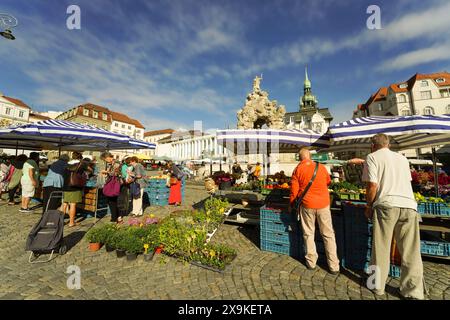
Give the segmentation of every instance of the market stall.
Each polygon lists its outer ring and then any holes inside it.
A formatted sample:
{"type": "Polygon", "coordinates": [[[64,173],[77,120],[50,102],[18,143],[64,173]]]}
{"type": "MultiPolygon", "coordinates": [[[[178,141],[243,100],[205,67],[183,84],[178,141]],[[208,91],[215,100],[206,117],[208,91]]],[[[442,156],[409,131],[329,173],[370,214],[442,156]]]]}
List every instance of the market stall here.
{"type": "MultiPolygon", "coordinates": [[[[46,120],[44,121],[0,129],[0,147],[5,148],[15,147],[16,149],[33,150],[86,151],[126,150],[131,149],[153,149],[156,147],[154,143],[149,143],[120,134],[114,133],[107,130],[87,125],[80,124],[68,121],[56,120],[46,120]]],[[[85,190],[83,201],[79,206],[84,212],[93,213],[96,218],[98,211],[107,210],[104,201],[102,191],[92,181],[88,181],[85,190]]],[[[37,196],[42,195],[42,188],[40,184],[37,189],[37,196]]]]}
{"type": "MultiPolygon", "coordinates": [[[[450,202],[448,197],[449,183],[446,174],[440,176],[437,169],[436,148],[450,143],[450,115],[440,116],[415,116],[393,117],[376,117],[358,118],[334,125],[329,127],[329,134],[331,143],[328,151],[363,150],[370,150],[370,138],[377,133],[387,134],[391,139],[391,150],[402,150],[416,148],[431,147],[433,156],[433,172],[412,172],[412,177],[416,200],[418,204],[418,211],[421,215],[423,220],[420,224],[421,234],[421,247],[422,255],[445,259],[450,259],[450,202]],[[427,195],[422,193],[428,189],[427,195]]],[[[359,217],[363,217],[364,203],[350,200],[364,200],[361,190],[354,190],[361,185],[357,183],[353,185],[354,199],[350,198],[343,205],[345,211],[355,213],[353,224],[359,217]]],[[[371,236],[366,222],[361,224],[367,235],[371,236]]],[[[360,171],[363,166],[353,166],[360,171]]],[[[397,268],[393,267],[399,273],[397,258],[397,268]]],[[[364,248],[369,252],[367,243],[364,248]]],[[[395,266],[395,262],[391,262],[391,266],[395,266]]],[[[361,176],[359,172],[356,177],[361,176]]]]}

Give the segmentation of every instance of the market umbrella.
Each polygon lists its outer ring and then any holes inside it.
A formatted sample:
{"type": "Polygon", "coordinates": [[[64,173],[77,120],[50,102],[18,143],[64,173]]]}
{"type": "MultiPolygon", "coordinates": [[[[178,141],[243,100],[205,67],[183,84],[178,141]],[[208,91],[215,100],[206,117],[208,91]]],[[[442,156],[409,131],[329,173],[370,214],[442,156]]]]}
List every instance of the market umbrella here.
{"type": "Polygon", "coordinates": [[[436,147],[450,143],[450,115],[441,115],[437,116],[427,115],[416,115],[412,116],[383,117],[379,116],[358,118],[343,122],[329,127],[328,132],[331,144],[327,152],[355,150],[356,149],[370,150],[370,139],[374,134],[383,133],[389,135],[391,139],[391,148],[395,150],[400,150],[416,148],[431,147],[434,165],[436,194],[438,194],[436,159],[436,147]]]}
{"type": "Polygon", "coordinates": [[[40,150],[44,149],[49,150],[55,149],[64,150],[103,150],[126,149],[142,149],[147,148],[154,149],[156,145],[128,137],[125,135],[114,133],[107,130],[87,125],[80,124],[68,121],[56,120],[46,120],[39,122],[16,126],[0,129],[0,147],[21,149],[28,150],[40,150]]]}
{"type": "MultiPolygon", "coordinates": [[[[241,155],[248,154],[262,154],[268,156],[272,153],[296,153],[301,147],[326,148],[330,145],[328,136],[309,129],[231,129],[227,130],[220,130],[216,132],[217,142],[235,154],[241,155]]],[[[267,168],[269,172],[270,163],[267,168]]]]}

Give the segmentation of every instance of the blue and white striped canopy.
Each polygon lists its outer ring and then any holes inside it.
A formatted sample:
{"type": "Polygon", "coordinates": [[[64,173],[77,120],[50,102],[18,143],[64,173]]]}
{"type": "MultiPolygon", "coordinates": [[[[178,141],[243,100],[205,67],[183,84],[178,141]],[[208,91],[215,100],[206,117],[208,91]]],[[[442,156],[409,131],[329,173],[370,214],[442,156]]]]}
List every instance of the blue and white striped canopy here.
{"type": "Polygon", "coordinates": [[[68,121],[56,120],[47,120],[39,122],[16,126],[0,129],[0,147],[27,149],[31,150],[48,149],[48,150],[61,148],[63,150],[95,150],[134,149],[155,148],[155,144],[149,143],[131,138],[125,135],[111,132],[107,130],[88,125],[84,125],[68,121]]]}
{"type": "Polygon", "coordinates": [[[385,117],[378,116],[358,118],[343,122],[329,127],[328,133],[330,137],[331,145],[329,151],[348,151],[358,149],[370,149],[370,138],[376,134],[383,133],[390,136],[391,140],[391,147],[396,150],[400,150],[436,146],[450,144],[450,115],[441,115],[437,116],[425,115],[385,117]]]}
{"type": "Polygon", "coordinates": [[[276,153],[288,153],[297,152],[302,147],[325,148],[329,146],[329,137],[316,132],[312,130],[287,129],[283,130],[269,129],[230,129],[228,130],[220,130],[216,132],[217,142],[234,153],[241,154],[276,153]]]}

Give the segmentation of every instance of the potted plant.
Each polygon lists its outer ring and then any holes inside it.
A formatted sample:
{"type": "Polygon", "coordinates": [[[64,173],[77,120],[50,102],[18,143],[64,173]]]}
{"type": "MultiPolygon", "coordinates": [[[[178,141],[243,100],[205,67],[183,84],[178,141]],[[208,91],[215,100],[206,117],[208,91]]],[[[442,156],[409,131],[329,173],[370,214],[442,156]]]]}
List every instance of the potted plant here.
{"type": "Polygon", "coordinates": [[[127,259],[129,261],[136,260],[138,254],[142,252],[143,252],[143,244],[141,239],[131,234],[126,238],[125,246],[127,259]]]}
{"type": "Polygon", "coordinates": [[[89,250],[93,252],[97,251],[100,249],[101,245],[101,228],[97,227],[98,228],[93,228],[89,230],[86,236],[89,242],[89,250]]]}
{"type": "Polygon", "coordinates": [[[110,240],[117,230],[116,226],[113,224],[106,224],[100,227],[101,231],[100,239],[102,244],[105,244],[105,248],[107,252],[111,252],[115,250],[115,248],[112,244],[110,240]]]}
{"type": "Polygon", "coordinates": [[[120,258],[125,256],[126,251],[124,247],[124,246],[126,239],[126,230],[123,228],[118,228],[112,235],[108,240],[109,243],[111,247],[115,248],[117,257],[120,258]]]}

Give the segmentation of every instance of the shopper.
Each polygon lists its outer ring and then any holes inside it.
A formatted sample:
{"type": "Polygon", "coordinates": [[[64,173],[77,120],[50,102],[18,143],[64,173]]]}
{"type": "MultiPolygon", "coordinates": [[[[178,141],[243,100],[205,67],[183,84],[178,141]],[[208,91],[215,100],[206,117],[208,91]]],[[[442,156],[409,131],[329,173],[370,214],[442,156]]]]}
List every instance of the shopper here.
{"type": "Polygon", "coordinates": [[[180,206],[182,202],[182,193],[181,191],[183,174],[179,168],[172,162],[167,163],[169,167],[170,183],[169,181],[170,187],[169,199],[168,201],[169,205],[173,205],[180,206]]]}
{"type": "Polygon", "coordinates": [[[7,193],[9,181],[11,178],[13,172],[12,171],[14,167],[11,164],[11,158],[9,157],[5,154],[0,161],[1,161],[0,168],[0,200],[3,201],[9,201],[6,199],[4,200],[2,197],[3,193],[7,193]]]}
{"type": "MultiPolygon", "coordinates": [[[[100,172],[105,176],[106,180],[112,177],[116,177],[121,179],[121,167],[120,162],[114,160],[113,155],[109,152],[105,152],[101,154],[101,160],[106,161],[106,170],[100,172]]],[[[111,214],[111,222],[115,222],[119,224],[123,223],[123,219],[119,210],[118,205],[118,196],[106,197],[107,201],[111,214]]]]}
{"type": "Polygon", "coordinates": [[[315,270],[318,257],[314,240],[315,234],[315,225],[317,220],[322,238],[324,243],[326,255],[330,273],[335,275],[339,273],[339,261],[337,255],[337,249],[335,237],[335,233],[333,228],[330,207],[330,200],[328,186],[331,182],[330,177],[326,169],[322,164],[318,164],[316,175],[313,180],[316,163],[311,160],[311,156],[308,149],[302,148],[299,153],[301,161],[297,166],[293,173],[291,181],[290,205],[291,211],[295,206],[297,197],[301,197],[311,180],[313,181],[306,193],[302,199],[299,212],[306,252],[306,260],[307,268],[311,270],[315,270]]]}
{"type": "Polygon", "coordinates": [[[18,204],[20,204],[15,202],[15,197],[20,187],[20,182],[22,177],[23,171],[22,171],[24,164],[28,159],[27,155],[22,154],[12,159],[12,165],[14,169],[14,170],[10,179],[8,187],[9,189],[8,194],[9,192],[9,200],[8,205],[11,206],[18,204]]]}
{"type": "Polygon", "coordinates": [[[233,166],[232,167],[232,175],[234,180],[236,181],[240,179],[242,175],[243,171],[239,163],[235,162],[233,166]]]}
{"type": "Polygon", "coordinates": [[[57,161],[53,163],[50,167],[47,175],[44,180],[43,185],[43,213],[47,210],[55,210],[61,207],[61,197],[53,197],[49,202],[52,192],[62,192],[64,184],[64,174],[68,164],[69,160],[69,156],[66,154],[62,154],[57,161]]]}
{"type": "Polygon", "coordinates": [[[139,161],[137,157],[130,157],[130,165],[134,168],[132,174],[134,178],[134,182],[132,183],[136,183],[139,185],[140,193],[139,197],[137,198],[133,196],[132,209],[131,215],[142,216],[143,214],[143,197],[144,191],[147,186],[147,179],[146,175],[147,175],[146,171],[143,165],[139,161]]]}
{"type": "Polygon", "coordinates": [[[371,138],[371,152],[367,157],[364,165],[363,176],[363,181],[367,182],[366,197],[367,201],[366,216],[373,221],[373,240],[371,264],[378,267],[378,272],[380,287],[373,290],[376,295],[384,295],[386,281],[388,276],[390,263],[391,241],[394,236],[401,258],[400,294],[405,298],[424,299],[423,270],[420,247],[419,217],[417,211],[417,204],[414,197],[411,182],[411,175],[408,160],[404,156],[389,149],[389,137],[384,134],[377,134],[371,138]]]}
{"type": "Polygon", "coordinates": [[[22,189],[22,198],[20,212],[27,213],[33,212],[33,210],[29,208],[29,206],[31,199],[35,194],[35,191],[38,186],[39,182],[39,164],[38,166],[39,158],[39,153],[35,152],[30,152],[30,158],[24,163],[23,167],[22,176],[20,181],[22,189]]]}
{"type": "Polygon", "coordinates": [[[64,213],[66,212],[66,208],[69,207],[69,227],[73,227],[79,224],[75,222],[76,212],[76,208],[77,204],[82,202],[83,190],[87,181],[88,177],[88,169],[89,161],[82,160],[68,165],[64,172],[64,184],[63,188],[64,194],[63,198],[64,206],[64,213]]]}

